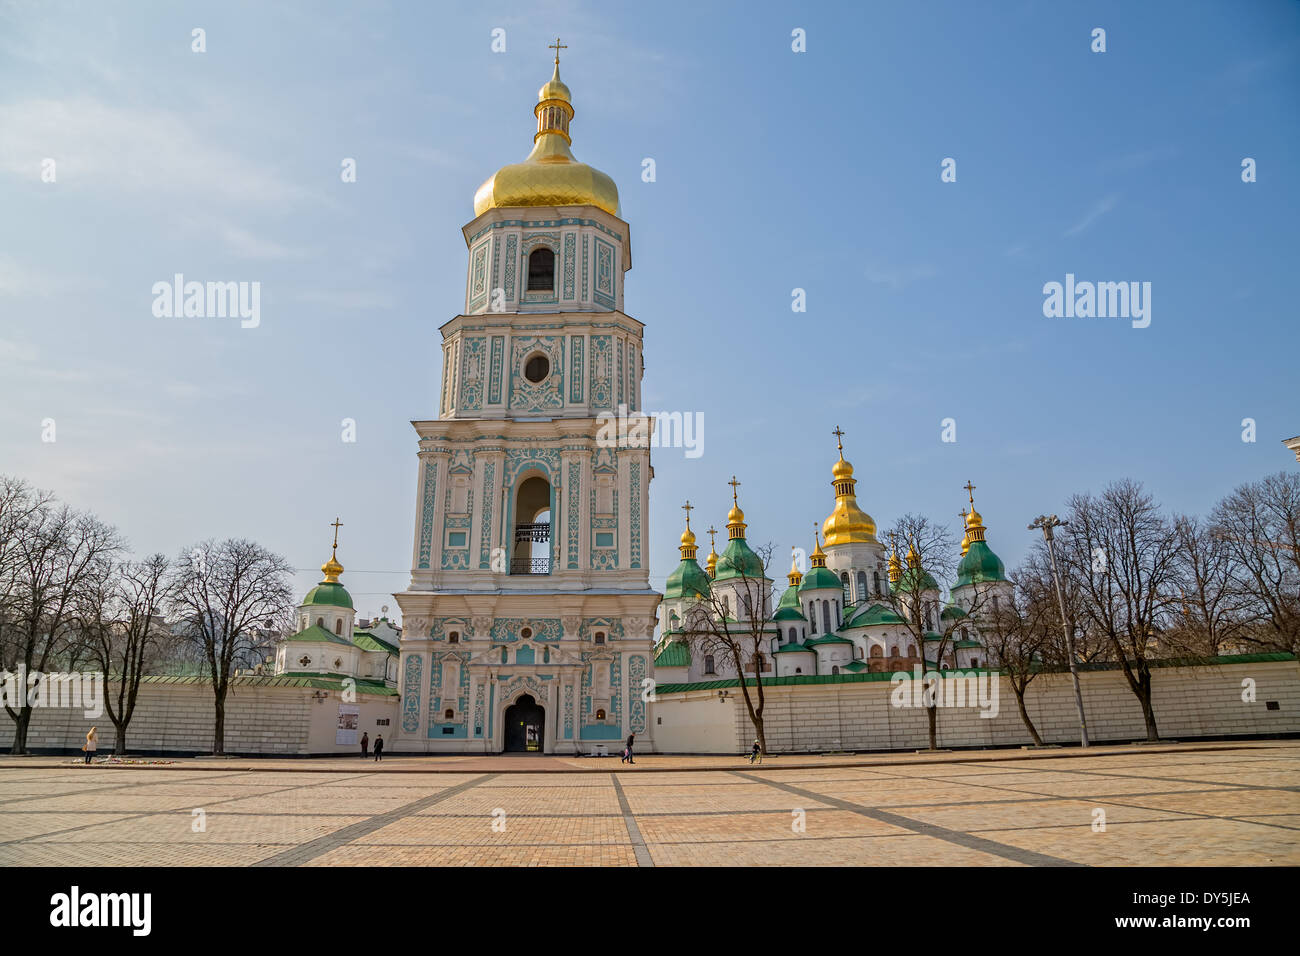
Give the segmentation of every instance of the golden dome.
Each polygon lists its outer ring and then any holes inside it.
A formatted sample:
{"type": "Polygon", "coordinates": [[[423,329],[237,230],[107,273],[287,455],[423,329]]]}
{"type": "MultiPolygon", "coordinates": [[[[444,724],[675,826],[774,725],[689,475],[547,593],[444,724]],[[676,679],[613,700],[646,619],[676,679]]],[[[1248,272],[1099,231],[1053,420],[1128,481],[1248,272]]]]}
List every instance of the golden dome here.
{"type": "Polygon", "coordinates": [[[325,576],[325,582],[330,583],[337,583],[339,577],[344,570],[343,566],[337,561],[336,557],[332,555],[330,559],[320,567],[325,576]]]}
{"type": "Polygon", "coordinates": [[[745,515],[738,505],[734,505],[732,509],[728,512],[727,521],[728,525],[739,524],[744,522],[745,515]]]}
{"type": "Polygon", "coordinates": [[[693,547],[696,543],[696,537],[688,526],[679,539],[682,547],[693,547]]]}
{"type": "Polygon", "coordinates": [[[802,579],[802,573],[799,569],[797,563],[797,555],[795,550],[792,546],[792,561],[790,570],[788,574],[788,582],[791,587],[797,587],[800,583],[802,579]]]}
{"type": "MultiPolygon", "coordinates": [[[[985,528],[982,522],[982,517],[975,508],[973,501],[973,491],[976,487],[968,480],[967,487],[971,510],[965,519],[966,532],[963,541],[983,541],[985,537],[985,528]]],[[[965,547],[962,554],[966,552],[965,547]]]]}
{"type": "Polygon", "coordinates": [[[475,217],[493,208],[538,206],[593,205],[614,216],[621,216],[617,186],[607,174],[576,160],[570,149],[569,125],[574,113],[569,89],[560,79],[557,59],[552,78],[539,90],[536,108],[537,128],[532,151],[524,161],[503,167],[487,179],[477,190],[474,200],[475,217]]]}
{"type": "Polygon", "coordinates": [[[871,516],[861,509],[857,502],[854,489],[856,484],[851,463],[844,459],[841,452],[840,458],[833,466],[832,470],[836,501],[834,510],[825,520],[822,527],[822,534],[827,546],[832,546],[851,543],[876,543],[877,526],[871,516]]]}
{"type": "MultiPolygon", "coordinates": [[[[961,555],[965,556],[969,549],[970,539],[968,533],[964,531],[960,544],[961,555]]],[[[963,508],[959,515],[963,520],[963,526],[967,514],[964,508],[963,508]]]]}

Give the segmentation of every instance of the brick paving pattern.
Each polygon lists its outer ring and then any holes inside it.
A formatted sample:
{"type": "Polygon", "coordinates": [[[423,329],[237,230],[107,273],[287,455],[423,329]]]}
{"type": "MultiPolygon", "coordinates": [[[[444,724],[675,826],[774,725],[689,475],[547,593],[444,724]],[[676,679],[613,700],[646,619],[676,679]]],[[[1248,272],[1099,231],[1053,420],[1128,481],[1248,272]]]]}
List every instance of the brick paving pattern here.
{"type": "Polygon", "coordinates": [[[777,757],[755,766],[740,758],[644,756],[631,768],[611,760],[553,757],[395,757],[380,764],[335,758],[317,760],[179,759],[161,764],[83,767],[71,757],[0,758],[0,865],[89,866],[167,865],[374,866],[388,865],[651,866],[679,865],[1300,865],[1300,743],[1295,740],[1062,750],[777,757]]]}

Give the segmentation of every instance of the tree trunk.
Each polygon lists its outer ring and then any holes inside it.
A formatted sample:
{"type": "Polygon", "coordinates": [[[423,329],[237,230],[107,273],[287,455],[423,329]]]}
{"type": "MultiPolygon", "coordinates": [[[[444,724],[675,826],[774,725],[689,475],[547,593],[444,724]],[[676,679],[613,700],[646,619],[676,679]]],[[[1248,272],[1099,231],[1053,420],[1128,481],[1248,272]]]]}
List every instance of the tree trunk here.
{"type": "Polygon", "coordinates": [[[115,725],[115,740],[114,755],[123,757],[126,753],[126,723],[119,723],[115,725]]]}
{"type": "Polygon", "coordinates": [[[765,733],[763,718],[760,716],[755,719],[755,728],[758,739],[761,754],[766,754],[767,752],[765,733]]]}
{"type": "Polygon", "coordinates": [[[18,710],[18,715],[15,719],[14,739],[10,751],[11,755],[24,755],[28,753],[26,745],[31,712],[31,707],[28,703],[18,710]]]}
{"type": "Polygon", "coordinates": [[[937,707],[933,703],[926,706],[927,711],[929,738],[929,748],[932,752],[937,750],[937,707]]]}
{"type": "Polygon", "coordinates": [[[1019,713],[1025,726],[1029,732],[1036,746],[1043,746],[1043,742],[1033,723],[1027,711],[1024,698],[1024,694],[1025,688],[1016,684],[1013,680],[1012,685],[1016,695],[1019,713]]]}
{"type": "Polygon", "coordinates": [[[1156,742],[1160,741],[1152,704],[1152,693],[1151,676],[1148,672],[1140,675],[1138,686],[1139,690],[1138,696],[1141,703],[1146,727],[1148,742],[1156,742]]]}
{"type": "Polygon", "coordinates": [[[213,748],[213,754],[217,756],[224,755],[224,699],[218,695],[215,701],[214,737],[213,748]]]}

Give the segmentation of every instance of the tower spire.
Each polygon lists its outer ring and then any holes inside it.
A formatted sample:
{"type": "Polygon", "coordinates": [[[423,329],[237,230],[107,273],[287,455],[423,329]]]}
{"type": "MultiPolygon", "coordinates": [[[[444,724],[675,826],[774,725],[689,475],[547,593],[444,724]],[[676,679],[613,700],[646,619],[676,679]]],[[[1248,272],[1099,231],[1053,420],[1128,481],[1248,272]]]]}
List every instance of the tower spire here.
{"type": "MultiPolygon", "coordinates": [[[[973,497],[973,491],[976,487],[969,480],[964,487],[968,492],[971,510],[969,514],[965,516],[965,539],[969,542],[984,541],[986,529],[982,522],[982,517],[975,508],[973,497]]],[[[962,549],[964,554],[967,549],[962,549]]]]}
{"type": "Polygon", "coordinates": [[[337,518],[331,525],[334,529],[334,534],[331,558],[320,567],[325,576],[325,583],[337,583],[339,576],[344,570],[343,566],[337,561],[338,529],[343,523],[337,518]]]}

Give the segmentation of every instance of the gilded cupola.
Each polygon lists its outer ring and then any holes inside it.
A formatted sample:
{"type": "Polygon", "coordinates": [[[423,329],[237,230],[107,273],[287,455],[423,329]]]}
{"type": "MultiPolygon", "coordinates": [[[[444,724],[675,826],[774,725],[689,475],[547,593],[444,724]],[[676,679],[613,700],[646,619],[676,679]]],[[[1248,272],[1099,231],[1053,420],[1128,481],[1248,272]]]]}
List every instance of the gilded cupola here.
{"type": "Polygon", "coordinates": [[[853,465],[843,457],[842,438],[844,432],[837,426],[833,433],[837,438],[839,458],[832,468],[833,482],[836,498],[834,510],[822,525],[822,535],[827,546],[833,546],[852,543],[876,543],[876,523],[857,503],[855,491],[856,480],[853,476],[853,465]]]}
{"type": "Polygon", "coordinates": [[[614,216],[621,216],[617,186],[608,175],[576,159],[571,150],[570,124],[574,115],[571,92],[559,75],[559,50],[565,48],[557,38],[553,77],[539,89],[535,112],[537,123],[532,150],[524,161],[503,167],[487,179],[477,190],[474,200],[474,212],[477,217],[490,209],[506,207],[585,205],[595,206],[614,216]]]}

